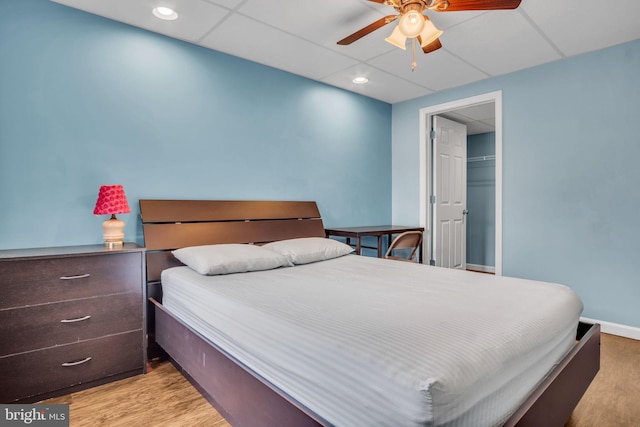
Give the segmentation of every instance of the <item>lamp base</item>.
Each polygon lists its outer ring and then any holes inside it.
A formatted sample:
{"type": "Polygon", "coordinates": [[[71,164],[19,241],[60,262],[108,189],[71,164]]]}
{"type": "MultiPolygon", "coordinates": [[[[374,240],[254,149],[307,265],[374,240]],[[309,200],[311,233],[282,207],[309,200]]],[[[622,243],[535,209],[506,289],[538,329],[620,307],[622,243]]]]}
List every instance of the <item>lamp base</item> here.
{"type": "Polygon", "coordinates": [[[103,222],[102,227],[103,225],[104,232],[103,237],[105,241],[105,246],[109,248],[113,248],[122,247],[123,245],[124,232],[123,231],[126,222],[117,219],[114,214],[111,218],[103,222]]]}
{"type": "Polygon", "coordinates": [[[120,242],[105,242],[104,245],[107,249],[118,249],[123,247],[124,245],[123,241],[118,241],[120,242]]]}

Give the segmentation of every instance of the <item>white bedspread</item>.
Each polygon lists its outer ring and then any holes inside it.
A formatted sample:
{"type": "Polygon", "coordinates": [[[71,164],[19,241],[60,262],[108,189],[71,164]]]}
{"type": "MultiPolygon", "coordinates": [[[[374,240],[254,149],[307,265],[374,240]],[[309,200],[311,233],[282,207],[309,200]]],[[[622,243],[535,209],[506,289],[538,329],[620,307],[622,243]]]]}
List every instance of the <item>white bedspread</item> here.
{"type": "Polygon", "coordinates": [[[568,288],[560,285],[446,269],[402,262],[350,255],[338,259],[268,271],[205,277],[184,266],[163,271],[163,303],[167,309],[217,345],[333,425],[346,427],[401,426],[500,426],[552,367],[565,355],[574,343],[576,327],[583,307],[577,295],[568,288]]]}

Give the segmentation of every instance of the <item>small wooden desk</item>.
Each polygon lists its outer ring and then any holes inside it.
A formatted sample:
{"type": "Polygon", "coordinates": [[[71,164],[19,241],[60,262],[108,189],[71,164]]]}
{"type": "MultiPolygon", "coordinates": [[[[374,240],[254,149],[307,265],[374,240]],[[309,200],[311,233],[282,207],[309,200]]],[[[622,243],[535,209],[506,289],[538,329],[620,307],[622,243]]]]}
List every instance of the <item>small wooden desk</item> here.
{"type": "MultiPolygon", "coordinates": [[[[393,234],[399,234],[408,231],[419,231],[424,232],[424,227],[418,227],[395,225],[380,225],[376,226],[347,227],[335,228],[329,228],[325,229],[327,237],[332,236],[338,236],[345,237],[347,244],[351,245],[351,238],[356,238],[355,253],[360,256],[362,247],[361,242],[361,237],[366,236],[377,236],[377,253],[378,258],[382,258],[382,240],[383,236],[387,235],[387,248],[391,243],[393,234]]],[[[419,261],[422,262],[422,251],[420,248],[419,255],[419,261]]],[[[371,247],[366,248],[376,249],[371,247]]]]}

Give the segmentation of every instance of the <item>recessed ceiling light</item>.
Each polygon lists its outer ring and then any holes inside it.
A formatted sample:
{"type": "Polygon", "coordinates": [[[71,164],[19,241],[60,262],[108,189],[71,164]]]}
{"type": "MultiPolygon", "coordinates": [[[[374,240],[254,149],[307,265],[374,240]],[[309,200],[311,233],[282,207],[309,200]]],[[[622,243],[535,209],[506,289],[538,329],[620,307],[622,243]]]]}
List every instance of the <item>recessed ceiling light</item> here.
{"type": "Polygon", "coordinates": [[[174,20],[178,18],[178,14],[172,9],[167,7],[157,7],[152,10],[152,12],[157,18],[165,20],[174,20]]]}
{"type": "Polygon", "coordinates": [[[354,84],[364,84],[368,82],[368,80],[366,77],[360,76],[361,77],[357,77],[352,80],[354,84]]]}

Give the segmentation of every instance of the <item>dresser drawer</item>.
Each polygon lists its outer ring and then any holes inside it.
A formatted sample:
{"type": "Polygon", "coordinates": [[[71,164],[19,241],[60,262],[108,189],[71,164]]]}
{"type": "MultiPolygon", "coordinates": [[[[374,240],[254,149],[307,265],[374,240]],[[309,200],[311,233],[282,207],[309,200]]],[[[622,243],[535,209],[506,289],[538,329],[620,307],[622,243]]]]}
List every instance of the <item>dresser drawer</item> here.
{"type": "Polygon", "coordinates": [[[80,256],[60,258],[26,259],[19,262],[0,262],[0,288],[2,295],[0,302],[0,309],[2,309],[104,295],[140,289],[142,273],[142,252],[111,254],[107,256],[80,256]]]}
{"type": "Polygon", "coordinates": [[[142,294],[130,292],[123,294],[92,298],[6,310],[0,310],[0,355],[6,355],[86,340],[97,337],[140,329],[142,324],[142,294]]]}
{"type": "Polygon", "coordinates": [[[2,383],[0,390],[0,402],[6,403],[62,389],[97,379],[135,370],[143,372],[142,331],[135,331],[129,333],[110,336],[98,339],[6,357],[0,357],[0,376],[2,383]]]}

